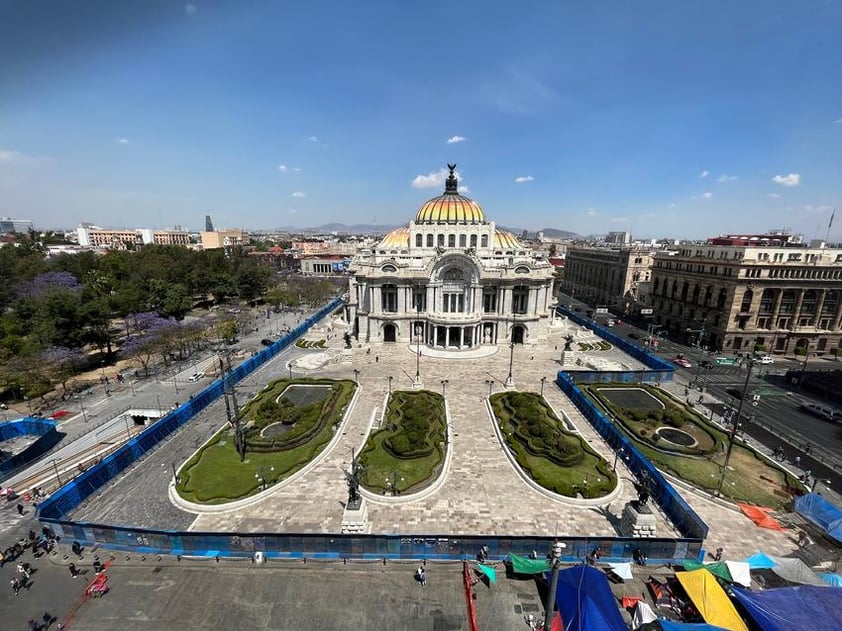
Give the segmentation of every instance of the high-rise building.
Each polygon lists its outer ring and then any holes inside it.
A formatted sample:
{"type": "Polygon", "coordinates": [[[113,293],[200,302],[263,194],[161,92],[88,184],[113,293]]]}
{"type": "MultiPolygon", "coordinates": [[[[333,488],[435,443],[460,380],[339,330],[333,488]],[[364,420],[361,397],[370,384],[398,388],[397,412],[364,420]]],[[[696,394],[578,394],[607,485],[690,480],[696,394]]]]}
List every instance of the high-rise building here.
{"type": "Polygon", "coordinates": [[[496,228],[476,202],[459,194],[453,164],[443,194],[424,203],[408,225],[391,231],[374,248],[362,250],[353,258],[350,267],[349,318],[360,341],[411,342],[444,349],[456,350],[489,345],[533,343],[546,338],[555,300],[553,294],[553,268],[546,259],[523,246],[514,235],[496,228]]]}
{"type": "Polygon", "coordinates": [[[16,219],[5,217],[0,217],[0,233],[27,233],[33,230],[33,222],[30,220],[16,219]]]}
{"type": "Polygon", "coordinates": [[[213,222],[212,221],[211,217],[208,213],[205,217],[205,231],[208,232],[214,232],[213,222]]]}

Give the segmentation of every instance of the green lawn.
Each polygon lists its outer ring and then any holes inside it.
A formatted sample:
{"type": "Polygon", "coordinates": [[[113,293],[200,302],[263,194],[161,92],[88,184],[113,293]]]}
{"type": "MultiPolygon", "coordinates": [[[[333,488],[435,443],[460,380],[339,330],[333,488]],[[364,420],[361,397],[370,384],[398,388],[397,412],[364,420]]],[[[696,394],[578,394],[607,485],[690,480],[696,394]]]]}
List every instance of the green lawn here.
{"type": "MultiPolygon", "coordinates": [[[[247,497],[262,490],[259,476],[263,477],[267,487],[290,476],[302,468],[321,452],[334,435],[334,426],[340,422],[354,389],[354,384],[350,381],[331,382],[324,380],[294,380],[294,384],[331,384],[338,389],[333,405],[329,410],[323,409],[326,418],[321,419],[313,435],[302,444],[287,448],[265,446],[268,441],[264,441],[259,450],[248,448],[245,461],[241,462],[235,447],[233,430],[227,425],[215,435],[213,439],[190,459],[180,472],[180,478],[176,488],[180,496],[189,501],[205,504],[220,504],[247,497]]],[[[249,434],[257,435],[253,417],[257,412],[262,401],[275,399],[289,384],[289,380],[279,380],[268,385],[256,398],[243,408],[243,422],[250,425],[249,434]]],[[[330,399],[325,399],[322,405],[327,406],[330,399]]]]}
{"type": "MultiPolygon", "coordinates": [[[[622,417],[624,410],[609,406],[610,411],[618,418],[617,426],[649,460],[659,468],[695,486],[712,492],[717,490],[722,474],[729,435],[710,423],[705,418],[683,404],[679,404],[672,400],[671,405],[682,410],[687,417],[687,422],[680,428],[698,438],[709,437],[694,454],[661,440],[654,443],[645,436],[640,435],[642,428],[649,425],[622,417]],[[666,449],[674,449],[672,454],[666,449]]],[[[792,490],[798,486],[797,480],[780,468],[760,457],[738,440],[734,445],[722,488],[722,495],[736,501],[777,508],[783,506],[792,500],[792,490]]],[[[583,389],[597,406],[605,408],[605,397],[594,392],[600,386],[588,386],[583,389]]],[[[627,387],[644,388],[663,401],[669,396],[653,387],[642,384],[627,387]]],[[[604,384],[610,388],[623,387],[622,384],[604,384]]]]}
{"type": "Polygon", "coordinates": [[[578,435],[568,432],[542,397],[533,393],[505,392],[492,396],[491,401],[495,416],[507,443],[523,470],[541,486],[561,495],[574,497],[580,494],[586,498],[601,497],[608,494],[616,485],[616,476],[605,461],[578,435]],[[524,426],[524,431],[518,431],[519,424],[524,426]]]}
{"type": "Polygon", "coordinates": [[[445,443],[446,420],[443,398],[439,394],[429,391],[395,391],[390,397],[382,428],[372,433],[359,457],[358,462],[363,468],[360,480],[363,487],[372,492],[380,494],[392,491],[392,483],[398,493],[416,490],[431,482],[438,474],[445,455],[445,443]]]}

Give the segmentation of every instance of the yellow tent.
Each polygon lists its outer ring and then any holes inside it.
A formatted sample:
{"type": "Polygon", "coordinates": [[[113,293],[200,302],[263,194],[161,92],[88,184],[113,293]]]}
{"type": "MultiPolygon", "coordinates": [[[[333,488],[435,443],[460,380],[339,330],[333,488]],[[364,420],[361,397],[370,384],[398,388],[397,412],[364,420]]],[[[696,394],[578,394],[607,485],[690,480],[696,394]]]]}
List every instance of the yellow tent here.
{"type": "Polygon", "coordinates": [[[718,583],[714,575],[703,568],[688,572],[676,572],[676,577],[699,612],[707,623],[732,631],[748,631],[748,628],[737,612],[727,595],[718,583]]]}

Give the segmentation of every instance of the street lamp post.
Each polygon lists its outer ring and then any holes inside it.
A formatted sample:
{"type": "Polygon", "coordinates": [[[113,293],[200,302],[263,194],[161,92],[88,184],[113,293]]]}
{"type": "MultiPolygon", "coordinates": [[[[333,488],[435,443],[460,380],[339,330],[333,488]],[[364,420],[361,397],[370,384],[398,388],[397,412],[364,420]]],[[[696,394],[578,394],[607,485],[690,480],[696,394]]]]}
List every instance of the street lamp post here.
{"type": "MultiPolygon", "coordinates": [[[[398,479],[398,472],[393,470],[386,480],[387,487],[391,489],[392,496],[396,496],[400,493],[396,486],[398,479]]],[[[401,475],[400,482],[404,481],[404,479],[401,475]]]]}
{"type": "Polygon", "coordinates": [[[360,371],[359,369],[355,369],[353,370],[355,377],[355,381],[358,386],[359,384],[359,375],[360,371]]]}
{"type": "Polygon", "coordinates": [[[623,455],[625,451],[623,447],[620,447],[615,453],[615,458],[613,464],[612,471],[616,472],[616,468],[618,460],[619,457],[623,455]]]}
{"type": "MultiPolygon", "coordinates": [[[[420,365],[420,360],[421,352],[420,348],[422,332],[422,326],[419,322],[416,326],[416,373],[414,383],[415,386],[421,386],[420,365]]],[[[417,305],[418,316],[420,320],[421,307],[420,300],[417,305]]]]}
{"type": "Polygon", "coordinates": [[[58,481],[59,487],[61,487],[63,483],[62,482],[57,465],[56,459],[52,459],[52,464],[53,464],[56,477],[57,481],[58,481]]]}
{"type": "Polygon", "coordinates": [[[809,340],[807,340],[805,345],[804,352],[804,360],[801,365],[799,373],[798,382],[799,387],[803,382],[809,356],[809,340]]]}
{"type": "Polygon", "coordinates": [[[159,417],[163,416],[163,412],[161,403],[160,394],[156,394],[156,397],[157,405],[159,413],[159,417]]]}
{"type": "Polygon", "coordinates": [[[82,412],[84,422],[88,422],[88,419],[82,398],[78,395],[76,395],[79,401],[81,414],[82,412]]]}
{"type": "Polygon", "coordinates": [[[724,464],[722,470],[717,490],[717,495],[720,495],[732,451],[733,444],[739,423],[740,423],[742,411],[746,398],[750,380],[754,364],[754,362],[749,362],[747,373],[741,398],[735,414],[732,418],[732,426],[729,435],[729,440],[724,464]]]}
{"type": "Polygon", "coordinates": [[[450,381],[446,379],[443,380],[441,380],[442,390],[442,397],[444,398],[446,395],[446,389],[447,385],[450,381]]]}
{"type": "Polygon", "coordinates": [[[178,396],[179,390],[177,383],[177,379],[175,375],[173,377],[173,383],[176,396],[177,394],[178,396]]]}
{"type": "Polygon", "coordinates": [[[388,393],[391,394],[392,390],[392,384],[393,376],[389,375],[388,378],[388,393]]]}
{"type": "Polygon", "coordinates": [[[695,346],[699,352],[699,358],[697,362],[696,370],[690,386],[694,386],[698,383],[699,377],[699,373],[704,355],[703,353],[702,342],[707,335],[706,324],[703,322],[701,329],[695,329],[687,328],[685,333],[697,334],[695,346]]]}
{"type": "Polygon", "coordinates": [[[514,326],[513,324],[510,334],[511,341],[510,342],[510,350],[509,369],[507,378],[506,383],[506,387],[514,387],[513,374],[513,353],[514,349],[513,332],[514,326]]]}
{"type": "Polygon", "coordinates": [[[555,599],[555,595],[557,590],[559,569],[562,555],[562,550],[566,548],[566,544],[559,542],[554,542],[551,547],[549,555],[552,569],[550,587],[547,594],[545,604],[545,615],[543,628],[548,630],[551,628],[552,616],[554,611],[555,599]]]}
{"type": "Polygon", "coordinates": [[[543,396],[545,381],[546,383],[546,376],[545,376],[541,378],[541,380],[540,395],[543,396]]]}
{"type": "Polygon", "coordinates": [[[292,378],[292,368],[291,363],[288,363],[289,379],[291,382],[292,378]]]}
{"type": "Polygon", "coordinates": [[[488,386],[488,396],[490,397],[492,393],[493,383],[494,385],[494,380],[488,379],[486,379],[485,382],[488,386]]]}
{"type": "Polygon", "coordinates": [[[131,435],[129,423],[128,414],[124,414],[123,417],[126,426],[127,434],[127,440],[131,440],[131,435]]]}

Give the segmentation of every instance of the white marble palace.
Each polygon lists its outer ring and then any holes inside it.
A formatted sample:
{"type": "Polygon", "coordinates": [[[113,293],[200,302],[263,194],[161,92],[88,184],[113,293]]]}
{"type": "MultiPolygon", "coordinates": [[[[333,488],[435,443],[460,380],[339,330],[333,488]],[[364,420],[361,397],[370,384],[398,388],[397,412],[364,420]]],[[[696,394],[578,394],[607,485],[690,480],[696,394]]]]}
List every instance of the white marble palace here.
{"type": "Polygon", "coordinates": [[[444,194],[425,202],[408,225],[391,231],[373,249],[357,252],[350,266],[349,317],[358,340],[365,342],[408,342],[452,350],[466,349],[481,345],[534,343],[546,338],[555,300],[553,293],[553,268],[547,260],[525,247],[510,233],[497,229],[477,203],[459,193],[453,165],[448,165],[450,171],[444,194]]]}

